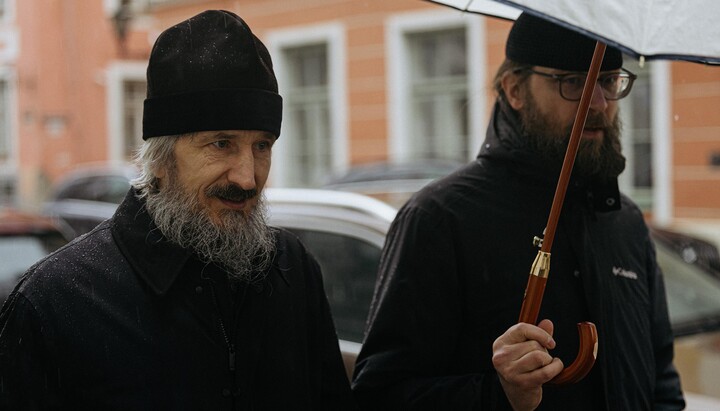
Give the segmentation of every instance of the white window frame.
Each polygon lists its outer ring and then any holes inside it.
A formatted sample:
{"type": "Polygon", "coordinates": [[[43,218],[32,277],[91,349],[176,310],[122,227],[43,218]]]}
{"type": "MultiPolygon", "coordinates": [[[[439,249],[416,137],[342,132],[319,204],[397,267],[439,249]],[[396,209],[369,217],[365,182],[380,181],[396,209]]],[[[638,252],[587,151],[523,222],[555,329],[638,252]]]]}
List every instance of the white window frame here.
{"type": "MultiPolygon", "coordinates": [[[[263,38],[271,55],[281,95],[283,94],[283,86],[289,82],[288,66],[282,49],[299,47],[321,43],[326,44],[328,56],[329,128],[332,147],[332,172],[341,173],[347,170],[349,164],[348,141],[348,130],[346,41],[345,28],[340,22],[269,31],[263,38]]],[[[288,176],[295,171],[288,168],[290,154],[287,150],[288,144],[283,144],[284,140],[293,139],[294,130],[289,125],[284,123],[282,127],[280,138],[273,148],[273,164],[270,175],[270,181],[273,186],[281,187],[287,185],[289,180],[288,176]]]]}
{"type": "Polygon", "coordinates": [[[15,21],[16,3],[15,5],[16,0],[0,0],[3,3],[4,7],[3,13],[0,16],[0,22],[6,23],[15,21]]]}
{"type": "MultiPolygon", "coordinates": [[[[650,120],[651,155],[653,184],[651,189],[650,206],[652,210],[652,221],[659,225],[666,225],[672,222],[673,216],[673,203],[672,175],[673,161],[671,140],[672,130],[670,78],[670,64],[664,60],[645,63],[650,67],[649,76],[651,98],[649,110],[650,120]]],[[[625,171],[619,176],[619,184],[622,191],[628,193],[633,191],[631,170],[632,164],[627,163],[625,171]]],[[[633,157],[633,147],[627,133],[623,133],[621,138],[624,153],[629,163],[633,157]]],[[[621,110],[621,118],[632,116],[632,112],[625,111],[621,110]]],[[[627,125],[632,120],[626,120],[627,125]]]]}
{"type": "Polygon", "coordinates": [[[14,69],[7,67],[0,67],[0,81],[6,82],[6,93],[7,123],[8,151],[8,156],[6,160],[0,160],[0,181],[4,183],[6,180],[15,181],[14,192],[10,200],[10,204],[16,204],[21,201],[20,194],[21,189],[20,160],[20,156],[19,149],[20,145],[19,136],[18,113],[17,74],[14,69]]]}
{"type": "Polygon", "coordinates": [[[111,63],[107,70],[106,85],[107,93],[108,139],[108,149],[107,158],[113,163],[127,163],[124,153],[124,120],[125,115],[124,94],[124,83],[127,81],[146,81],[146,76],[147,62],[116,61],[111,63]]]}
{"type": "Polygon", "coordinates": [[[17,95],[17,75],[14,69],[7,67],[0,67],[0,80],[6,83],[6,107],[8,110],[7,117],[8,156],[7,160],[0,160],[0,175],[4,176],[8,176],[17,174],[19,165],[19,131],[17,122],[18,116],[18,107],[19,107],[17,95]]]}
{"type": "Polygon", "coordinates": [[[672,129],[673,125],[672,112],[671,74],[670,61],[657,61],[652,63],[651,78],[651,92],[653,97],[651,104],[652,154],[653,177],[654,181],[653,190],[653,221],[659,225],[667,225],[671,223],[674,217],[673,209],[674,205],[672,181],[673,158],[672,145],[672,129]]]}
{"type": "Polygon", "coordinates": [[[402,162],[410,159],[411,153],[410,147],[413,143],[410,121],[411,112],[410,87],[408,80],[410,57],[410,51],[406,41],[406,34],[411,33],[451,29],[464,28],[466,33],[468,94],[468,126],[469,134],[467,143],[469,149],[468,160],[474,158],[479,150],[484,137],[488,119],[486,93],[490,83],[487,73],[486,45],[484,21],[481,16],[451,10],[445,11],[433,10],[408,13],[391,17],[386,24],[386,51],[388,103],[388,145],[390,160],[394,162],[402,162]]]}

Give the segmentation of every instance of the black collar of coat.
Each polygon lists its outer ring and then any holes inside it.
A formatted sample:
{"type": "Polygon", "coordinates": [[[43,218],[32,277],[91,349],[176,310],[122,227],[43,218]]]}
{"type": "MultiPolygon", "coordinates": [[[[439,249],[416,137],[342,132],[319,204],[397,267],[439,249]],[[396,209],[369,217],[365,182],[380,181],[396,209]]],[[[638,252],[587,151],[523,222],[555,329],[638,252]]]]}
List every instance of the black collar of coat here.
{"type": "Polygon", "coordinates": [[[165,239],[153,222],[145,207],[145,201],[138,198],[134,189],[130,189],[125,198],[116,211],[110,222],[112,235],[121,252],[125,257],[133,269],[157,295],[164,295],[174,282],[193,253],[165,239]]]}
{"type": "MultiPolygon", "coordinates": [[[[501,162],[509,167],[516,173],[537,184],[545,184],[553,189],[556,185],[562,164],[558,164],[553,166],[539,160],[535,154],[529,151],[522,137],[518,115],[502,98],[498,98],[495,104],[488,127],[485,140],[478,155],[478,159],[501,162]]],[[[619,210],[621,206],[620,195],[617,179],[613,179],[606,181],[589,181],[581,179],[573,175],[570,180],[566,196],[580,198],[595,211],[603,212],[619,210]]]]}

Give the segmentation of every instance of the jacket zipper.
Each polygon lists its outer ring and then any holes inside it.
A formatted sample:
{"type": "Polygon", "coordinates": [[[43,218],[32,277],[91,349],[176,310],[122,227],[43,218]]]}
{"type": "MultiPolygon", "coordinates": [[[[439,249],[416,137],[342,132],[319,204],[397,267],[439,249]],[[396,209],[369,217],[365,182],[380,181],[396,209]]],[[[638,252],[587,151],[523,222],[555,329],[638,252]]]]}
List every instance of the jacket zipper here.
{"type": "Polygon", "coordinates": [[[235,348],[233,343],[231,343],[227,334],[222,318],[219,318],[220,325],[226,344],[228,348],[229,370],[231,371],[235,371],[235,348]]]}
{"type": "Polygon", "coordinates": [[[214,287],[211,286],[210,288],[213,295],[213,302],[215,306],[222,334],[227,346],[228,352],[228,358],[229,370],[235,372],[235,362],[236,356],[234,344],[231,342],[225,327],[217,300],[215,292],[214,287]]]}

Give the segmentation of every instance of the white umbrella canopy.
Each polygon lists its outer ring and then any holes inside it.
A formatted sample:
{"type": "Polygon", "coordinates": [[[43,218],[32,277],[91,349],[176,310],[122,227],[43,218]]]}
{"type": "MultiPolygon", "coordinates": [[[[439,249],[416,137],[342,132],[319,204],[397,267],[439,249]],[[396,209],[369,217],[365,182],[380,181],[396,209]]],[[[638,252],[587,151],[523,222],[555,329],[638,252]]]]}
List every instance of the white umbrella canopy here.
{"type": "Polygon", "coordinates": [[[625,53],[641,60],[665,59],[690,61],[711,64],[720,64],[720,25],[716,19],[720,14],[720,0],[511,0],[428,0],[434,3],[450,6],[459,10],[514,20],[521,12],[525,11],[567,27],[607,44],[618,48],[625,53]]]}

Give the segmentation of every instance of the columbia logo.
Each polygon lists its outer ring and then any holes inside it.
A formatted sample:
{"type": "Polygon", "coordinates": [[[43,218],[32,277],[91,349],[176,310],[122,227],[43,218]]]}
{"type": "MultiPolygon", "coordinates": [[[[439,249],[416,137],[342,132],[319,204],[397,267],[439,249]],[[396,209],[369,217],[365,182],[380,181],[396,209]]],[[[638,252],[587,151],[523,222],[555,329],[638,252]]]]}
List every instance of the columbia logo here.
{"type": "Polygon", "coordinates": [[[619,276],[635,280],[637,280],[638,276],[635,272],[623,269],[624,268],[618,267],[613,267],[612,271],[615,276],[619,276]]]}

